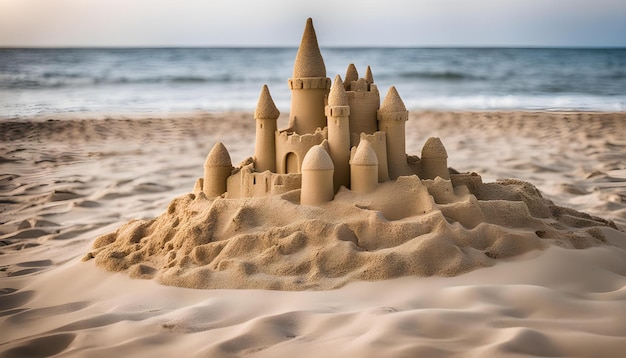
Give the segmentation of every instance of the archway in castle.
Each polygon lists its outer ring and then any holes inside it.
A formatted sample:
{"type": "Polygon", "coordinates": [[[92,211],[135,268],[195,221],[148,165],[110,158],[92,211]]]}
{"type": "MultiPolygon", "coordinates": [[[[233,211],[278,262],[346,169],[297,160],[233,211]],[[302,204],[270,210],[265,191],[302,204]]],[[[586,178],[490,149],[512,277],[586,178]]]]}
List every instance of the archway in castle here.
{"type": "Polygon", "coordinates": [[[298,173],[298,159],[296,154],[292,152],[290,152],[286,155],[285,160],[285,169],[286,173],[298,173]]]}

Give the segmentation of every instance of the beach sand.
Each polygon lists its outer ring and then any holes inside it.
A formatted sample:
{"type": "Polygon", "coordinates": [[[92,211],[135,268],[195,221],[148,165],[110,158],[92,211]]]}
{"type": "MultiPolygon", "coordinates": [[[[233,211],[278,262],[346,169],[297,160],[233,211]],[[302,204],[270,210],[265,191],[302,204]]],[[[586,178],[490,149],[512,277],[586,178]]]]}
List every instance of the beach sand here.
{"type": "MultiPolygon", "coordinates": [[[[626,348],[626,209],[626,113],[499,112],[413,112],[407,124],[407,154],[418,154],[427,137],[440,137],[449,153],[448,165],[461,172],[478,172],[485,182],[511,178],[532,182],[546,198],[560,205],[613,221],[619,230],[600,228],[607,243],[586,249],[548,248],[530,251],[454,277],[409,277],[373,282],[353,282],[333,291],[199,290],[161,285],[151,280],[130,279],[126,274],[106,272],[92,261],[81,262],[97,237],[111,232],[132,219],[151,219],[165,212],[173,198],[191,192],[207,154],[216,141],[224,142],[235,164],[252,154],[254,143],[254,121],[250,113],[134,115],[103,116],[92,114],[53,115],[0,122],[0,356],[139,356],[170,355],[231,357],[249,354],[256,356],[421,356],[493,357],[522,356],[622,356],[626,348]]],[[[280,117],[279,128],[286,127],[286,118],[280,117]]]]}

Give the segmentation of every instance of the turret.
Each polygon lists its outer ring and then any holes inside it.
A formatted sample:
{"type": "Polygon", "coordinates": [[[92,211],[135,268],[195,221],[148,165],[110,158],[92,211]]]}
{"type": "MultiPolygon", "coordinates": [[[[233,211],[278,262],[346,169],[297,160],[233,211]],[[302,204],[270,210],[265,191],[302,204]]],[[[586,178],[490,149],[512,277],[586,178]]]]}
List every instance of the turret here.
{"type": "Polygon", "coordinates": [[[328,133],[329,154],[334,164],[334,187],[335,193],[342,185],[349,188],[350,182],[350,171],[349,167],[350,153],[350,134],[349,121],[350,109],[347,95],[341,78],[338,74],[335,78],[333,86],[330,91],[326,110],[328,133]]]}
{"type": "Polygon", "coordinates": [[[346,71],[344,88],[347,91],[351,90],[351,83],[358,80],[358,73],[356,67],[352,62],[351,64],[349,64],[347,69],[346,71]]]}
{"type": "Polygon", "coordinates": [[[379,130],[386,132],[386,138],[388,165],[390,179],[395,179],[400,176],[411,174],[407,163],[405,139],[405,123],[408,119],[408,112],[395,87],[393,85],[389,90],[378,112],[379,130]]]}
{"type": "MultiPolygon", "coordinates": [[[[349,103],[351,110],[350,115],[351,145],[358,146],[359,137],[361,133],[372,134],[377,131],[378,127],[377,122],[377,111],[380,105],[380,96],[376,85],[367,81],[367,79],[359,78],[356,69],[352,63],[348,68],[346,75],[346,88],[350,89],[348,92],[349,103]]],[[[371,72],[368,67],[370,79],[373,79],[371,72]]]]}
{"type": "Polygon", "coordinates": [[[317,127],[322,128],[326,126],[326,120],[324,112],[325,100],[330,87],[330,79],[326,77],[326,72],[325,65],[318,44],[311,17],[307,21],[299,49],[296,56],[293,74],[293,78],[289,79],[289,85],[292,92],[290,118],[290,127],[298,134],[314,133],[317,127]]]}
{"type": "Polygon", "coordinates": [[[372,73],[370,65],[369,67],[368,65],[364,79],[370,84],[373,84],[374,82],[373,76],[372,73]]]}
{"type": "Polygon", "coordinates": [[[448,156],[446,150],[441,141],[438,137],[429,137],[422,149],[421,162],[421,179],[434,179],[438,176],[445,180],[450,179],[449,171],[447,165],[447,160],[448,156]]]}
{"type": "Polygon", "coordinates": [[[256,122],[256,137],[254,159],[254,167],[257,172],[262,172],[268,170],[271,172],[276,172],[276,158],[275,133],[277,129],[277,120],[280,114],[271,96],[267,85],[264,85],[262,89],[254,115],[256,122]]]}
{"type": "Polygon", "coordinates": [[[361,140],[353,157],[350,162],[351,178],[351,190],[356,193],[362,194],[371,192],[375,190],[378,183],[378,160],[375,152],[370,142],[366,140],[361,140]]]}
{"type": "Polygon", "coordinates": [[[227,179],[230,175],[232,171],[232,164],[230,156],[227,150],[221,142],[217,142],[213,147],[209,153],[204,164],[204,169],[203,192],[209,198],[217,197],[223,194],[227,191],[227,179]]]}
{"type": "Polygon", "coordinates": [[[311,148],[305,156],[302,165],[302,175],[301,198],[300,203],[303,205],[318,205],[332,200],[334,196],[333,178],[334,166],[331,158],[326,151],[321,145],[316,145],[311,148]]]}

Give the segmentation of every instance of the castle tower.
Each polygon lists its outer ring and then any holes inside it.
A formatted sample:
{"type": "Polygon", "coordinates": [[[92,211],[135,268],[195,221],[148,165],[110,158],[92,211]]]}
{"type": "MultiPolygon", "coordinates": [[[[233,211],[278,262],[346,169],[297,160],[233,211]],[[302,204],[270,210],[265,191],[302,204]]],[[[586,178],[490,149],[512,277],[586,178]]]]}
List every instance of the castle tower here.
{"type": "Polygon", "coordinates": [[[331,158],[326,151],[321,145],[316,145],[311,148],[305,156],[302,165],[302,175],[301,196],[300,203],[303,205],[318,205],[333,200],[334,195],[333,178],[334,166],[331,158]]]}
{"type": "Polygon", "coordinates": [[[350,182],[350,171],[349,167],[350,153],[350,134],[349,121],[350,109],[347,95],[341,78],[338,74],[330,91],[326,108],[328,135],[329,153],[334,165],[334,175],[333,179],[335,193],[342,185],[349,188],[350,182]]]}
{"type": "Polygon", "coordinates": [[[447,152],[441,141],[438,137],[429,137],[422,149],[421,162],[421,179],[434,179],[438,176],[446,180],[450,179],[449,171],[447,165],[447,159],[448,157],[447,152]]]}
{"type": "Polygon", "coordinates": [[[327,96],[331,83],[330,79],[326,77],[326,72],[325,65],[318,44],[311,17],[307,21],[301,43],[296,56],[293,74],[293,78],[289,79],[289,85],[292,93],[290,117],[290,127],[298,134],[314,133],[317,127],[323,128],[326,126],[325,107],[325,97],[327,96]]]}
{"type": "Polygon", "coordinates": [[[386,135],[387,155],[389,174],[390,179],[395,179],[403,175],[409,175],[410,173],[407,162],[405,140],[405,123],[408,119],[408,112],[395,87],[391,86],[378,112],[379,130],[384,131],[386,135]]]}
{"type": "Polygon", "coordinates": [[[370,142],[378,160],[378,182],[381,183],[385,182],[389,180],[388,164],[387,159],[387,151],[386,136],[385,132],[378,131],[373,134],[368,134],[362,133],[360,136],[360,141],[366,141],[370,142]]]}
{"type": "Polygon", "coordinates": [[[351,190],[356,193],[361,194],[373,192],[378,184],[378,160],[375,152],[370,142],[366,140],[362,140],[359,144],[353,157],[350,162],[351,178],[351,190]]]}
{"type": "Polygon", "coordinates": [[[209,153],[204,164],[203,193],[209,198],[213,198],[221,195],[227,191],[227,178],[231,175],[232,169],[232,164],[230,156],[227,150],[221,142],[217,142],[213,147],[209,153]]]}
{"type": "MultiPolygon", "coordinates": [[[[352,63],[348,68],[346,75],[346,80],[348,91],[349,104],[351,109],[350,116],[350,128],[352,135],[351,146],[357,146],[361,133],[372,134],[378,130],[377,117],[377,111],[380,105],[380,97],[378,89],[376,85],[363,78],[359,78],[355,67],[352,63]]],[[[371,75],[371,71],[368,66],[369,78],[373,80],[371,75]]]]}
{"type": "Polygon", "coordinates": [[[260,172],[268,170],[271,172],[276,172],[276,158],[275,133],[277,129],[277,120],[280,114],[271,96],[267,85],[264,85],[262,89],[254,115],[256,122],[256,137],[254,159],[254,163],[255,171],[260,172]]]}

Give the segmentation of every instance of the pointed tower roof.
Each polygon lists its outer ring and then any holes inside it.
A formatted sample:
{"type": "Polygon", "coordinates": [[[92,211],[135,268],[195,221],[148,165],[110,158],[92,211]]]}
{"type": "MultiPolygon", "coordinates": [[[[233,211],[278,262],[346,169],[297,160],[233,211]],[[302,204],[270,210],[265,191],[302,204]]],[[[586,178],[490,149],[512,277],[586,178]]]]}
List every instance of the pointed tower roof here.
{"type": "Polygon", "coordinates": [[[391,86],[387,93],[379,110],[379,113],[388,113],[407,112],[406,107],[404,103],[396,90],[395,86],[391,86]]]}
{"type": "Polygon", "coordinates": [[[302,165],[302,170],[334,170],[334,165],[331,158],[325,149],[320,145],[315,145],[308,151],[303,160],[302,165]]]}
{"type": "Polygon", "coordinates": [[[376,154],[370,142],[366,140],[361,140],[351,161],[350,162],[351,165],[358,165],[367,166],[378,165],[378,159],[376,154]]]}
{"type": "Polygon", "coordinates": [[[295,61],[293,74],[293,78],[326,77],[326,69],[319,47],[313,23],[311,18],[308,18],[306,24],[299,49],[298,50],[295,61]]]}
{"type": "Polygon", "coordinates": [[[340,75],[336,75],[333,85],[331,88],[328,99],[328,106],[349,106],[348,96],[345,90],[344,85],[341,79],[340,75]]]}
{"type": "Polygon", "coordinates": [[[270,94],[268,86],[265,84],[262,89],[259,98],[258,103],[254,115],[254,119],[276,119],[279,117],[280,113],[273,100],[270,94]]]}
{"type": "Polygon", "coordinates": [[[372,74],[371,67],[369,66],[367,66],[366,73],[364,79],[370,84],[374,83],[373,75],[372,74]]]}
{"type": "Polygon", "coordinates": [[[345,85],[346,90],[349,90],[351,83],[358,80],[358,73],[356,67],[353,63],[352,63],[348,65],[346,72],[345,81],[344,85],[345,85]]]}
{"type": "Polygon", "coordinates": [[[209,153],[205,161],[204,167],[232,167],[232,164],[230,156],[226,148],[221,142],[217,142],[213,147],[209,153]]]}
{"type": "Polygon", "coordinates": [[[427,139],[427,140],[422,149],[422,158],[448,158],[447,152],[441,141],[438,137],[431,137],[427,139]]]}

